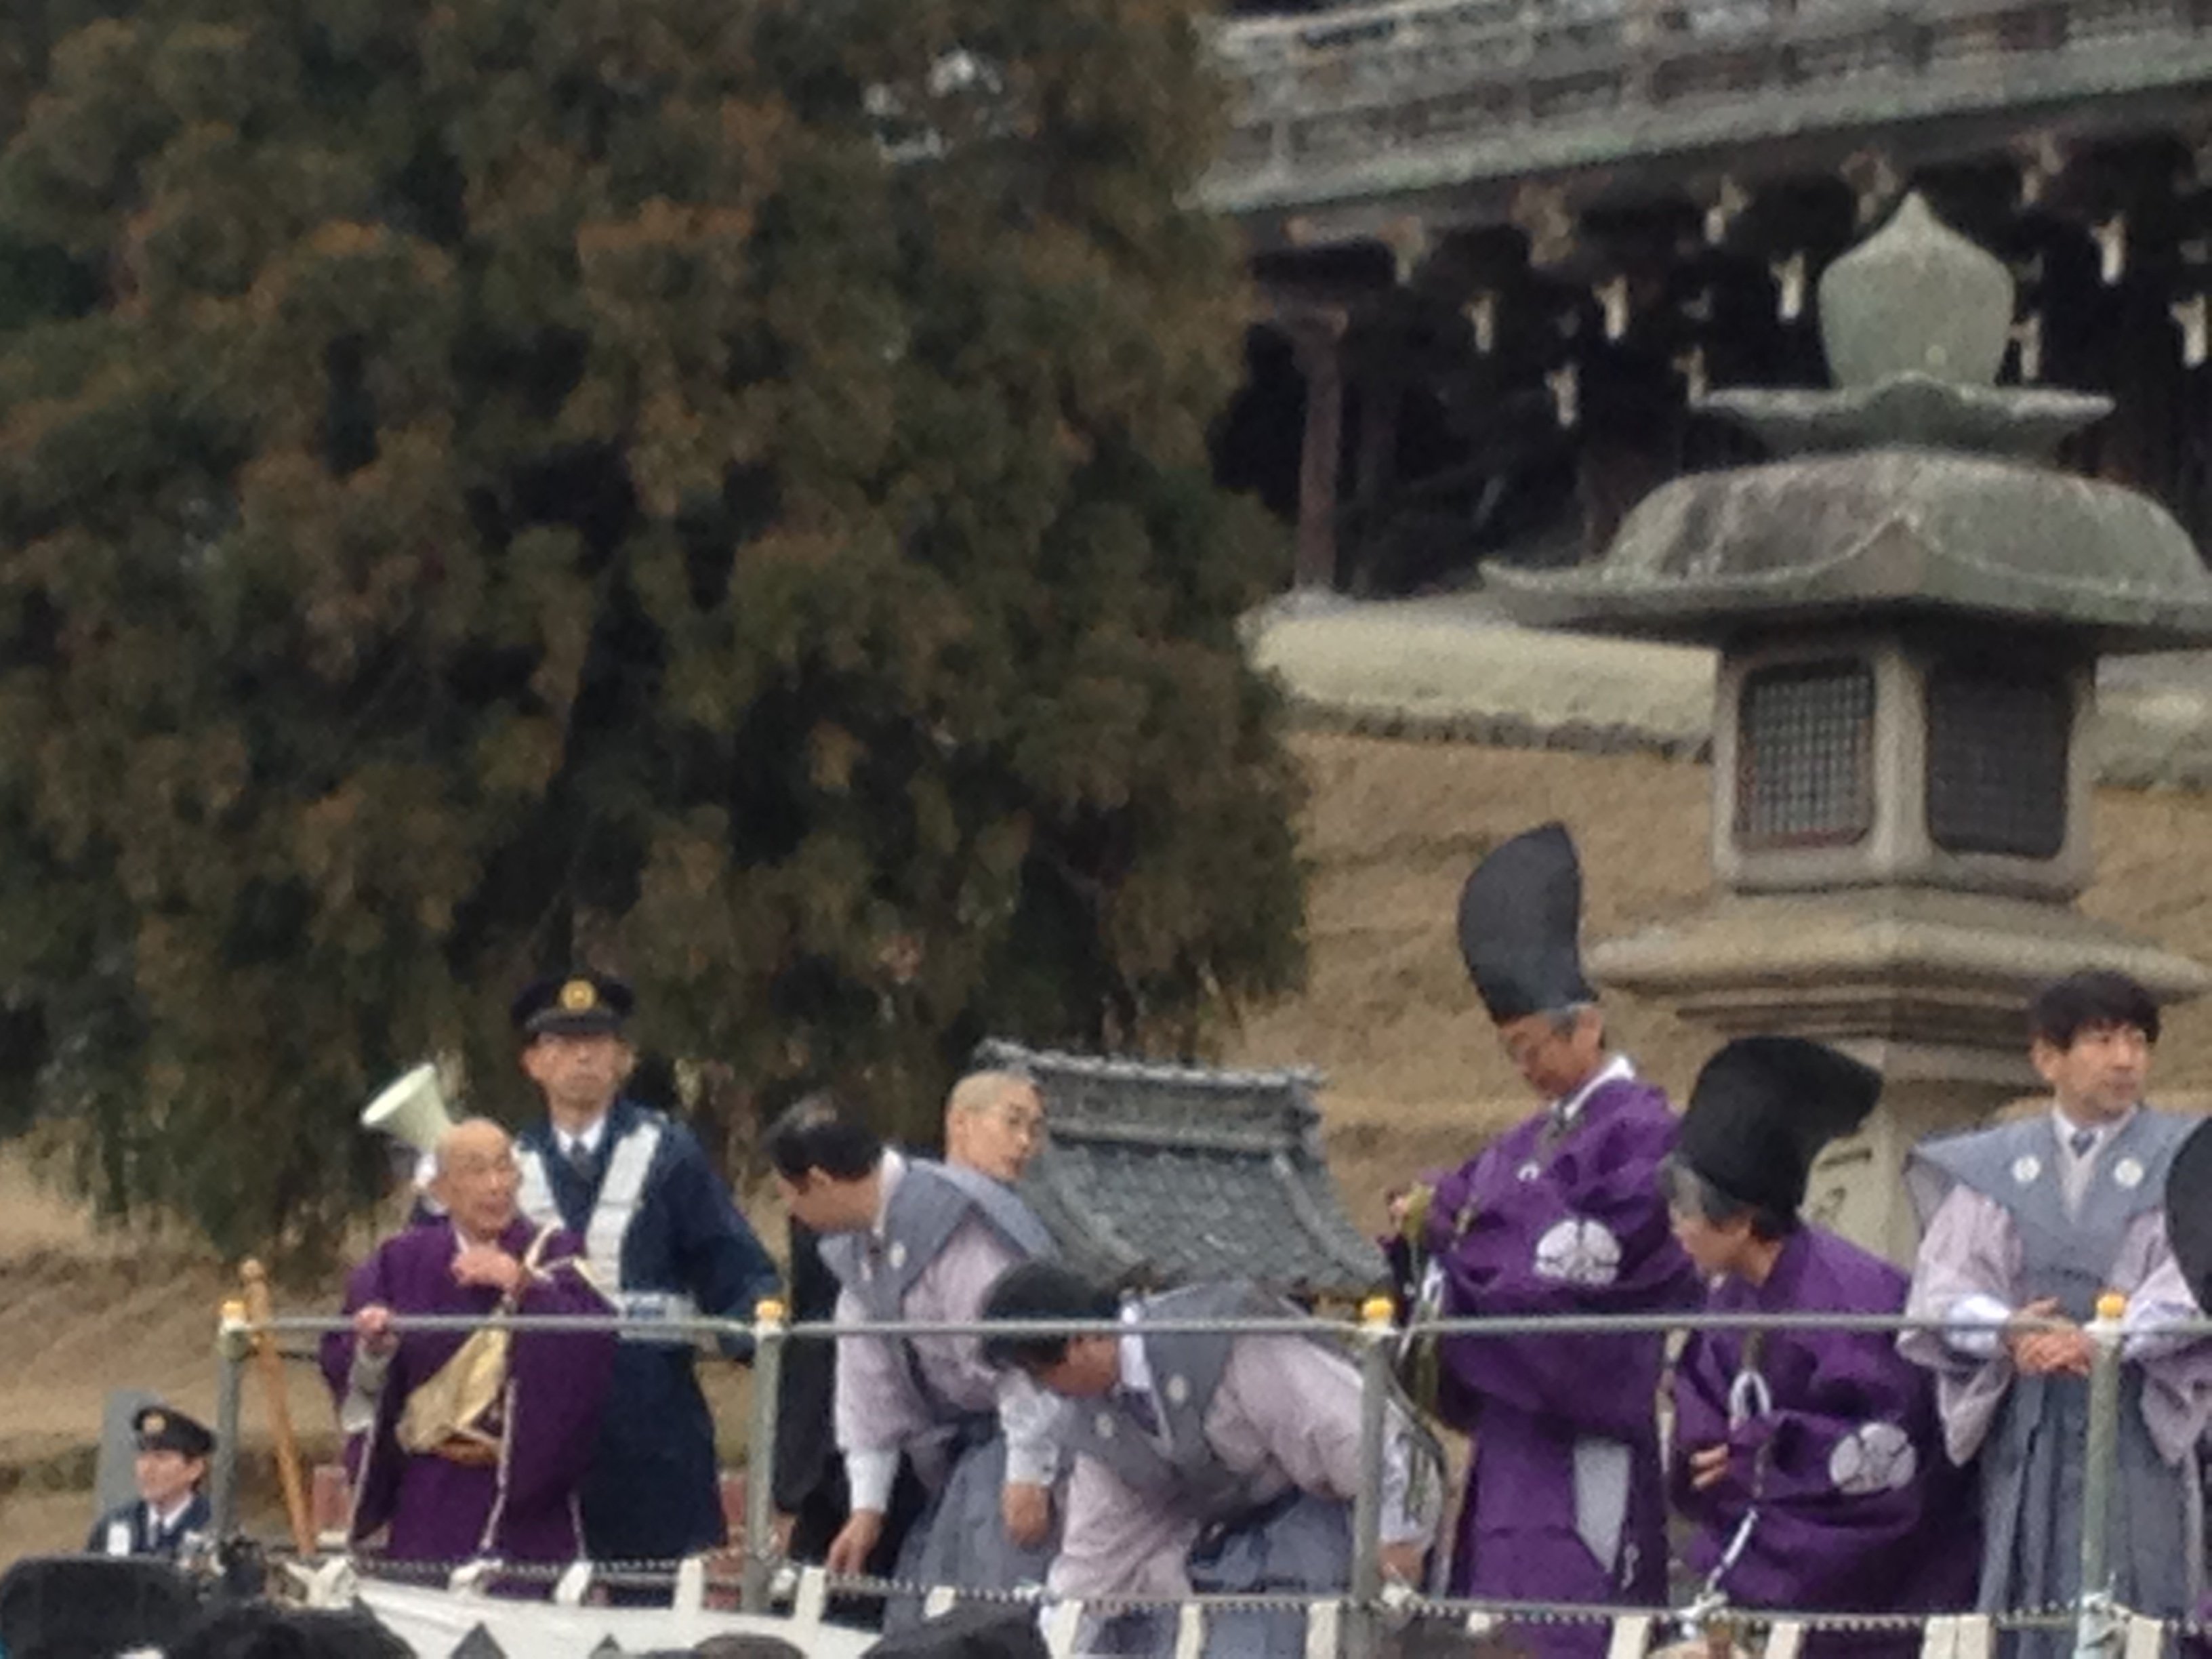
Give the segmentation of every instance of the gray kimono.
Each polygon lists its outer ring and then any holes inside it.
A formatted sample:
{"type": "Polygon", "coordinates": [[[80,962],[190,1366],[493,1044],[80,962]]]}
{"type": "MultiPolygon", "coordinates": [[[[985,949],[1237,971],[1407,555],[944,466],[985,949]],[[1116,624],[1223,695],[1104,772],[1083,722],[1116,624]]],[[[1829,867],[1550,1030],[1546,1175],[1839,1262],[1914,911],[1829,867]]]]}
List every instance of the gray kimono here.
{"type": "MultiPolygon", "coordinates": [[[[902,1543],[895,1571],[902,1580],[994,1590],[1042,1583],[1053,1545],[1023,1550],[1006,1539],[1000,1511],[1004,1483],[1050,1484],[1055,1477],[1058,1403],[1023,1376],[997,1373],[983,1361],[976,1337],[860,1337],[840,1339],[834,1407],[836,1441],[845,1457],[854,1509],[885,1510],[899,1458],[903,1455],[931,1493],[931,1504],[902,1543]]],[[[1009,1266],[1054,1253],[1049,1233],[1012,1189],[969,1169],[885,1153],[884,1210],[876,1230],[825,1238],[820,1254],[842,1285],[834,1320],[852,1328],[897,1321],[962,1322],[976,1321],[988,1288],[1009,1266]]],[[[887,1608],[886,1628],[902,1628],[919,1619],[919,1602],[898,1601],[887,1608]]]]}
{"type": "MultiPolygon", "coordinates": [[[[1107,1397],[1075,1401],[1062,1419],[1062,1445],[1074,1455],[1062,1550],[1052,1566],[1049,1586],[1060,1597],[1169,1599],[1189,1594],[1340,1590],[1348,1583],[1352,1553],[1351,1509],[1358,1486],[1360,1374],[1345,1356],[1308,1337],[1143,1332],[1146,1319],[1281,1316],[1286,1305],[1246,1286],[1224,1284],[1170,1292],[1130,1308],[1131,1333],[1121,1339],[1120,1383],[1107,1397]]],[[[1384,1474],[1382,1536],[1384,1543],[1431,1541],[1440,1505],[1440,1468],[1434,1444],[1402,1409],[1396,1413],[1384,1474]]],[[[1306,1649],[1301,1615],[1259,1610],[1212,1614],[1204,1651],[1208,1659],[1300,1659],[1306,1649]]],[[[1165,1655],[1175,1647],[1174,1614],[1145,1611],[1089,1616],[1077,1646],[1084,1653],[1165,1655]]]]}
{"type": "MultiPolygon", "coordinates": [[[[1921,1146],[1906,1175],[1926,1225],[1906,1312],[1960,1322],[2008,1315],[2041,1297],[2055,1297],[2068,1317],[2087,1322],[2105,1289],[2128,1295],[2109,1553],[2118,1601],[2140,1613],[2170,1616],[2191,1610],[2200,1591],[2202,1527],[2192,1448],[2212,1413],[2212,1346],[2160,1337],[2160,1326],[2195,1313],[2166,1245],[2161,1205],[2167,1166],[2191,1122],[2140,1108],[2081,1158],[2068,1151],[2051,1114],[1921,1146]]],[[[1936,1370],[1948,1451],[1960,1466],[1979,1455],[1986,1534],[1978,1605],[1986,1612],[2069,1603],[2077,1594],[2088,1383],[2081,1378],[2019,1376],[1993,1332],[1907,1332],[1899,1344],[1908,1357],[1936,1370]]],[[[2071,1632],[2033,1632],[2021,1638],[2016,1653],[2056,1655],[2071,1648],[2071,1632]]]]}

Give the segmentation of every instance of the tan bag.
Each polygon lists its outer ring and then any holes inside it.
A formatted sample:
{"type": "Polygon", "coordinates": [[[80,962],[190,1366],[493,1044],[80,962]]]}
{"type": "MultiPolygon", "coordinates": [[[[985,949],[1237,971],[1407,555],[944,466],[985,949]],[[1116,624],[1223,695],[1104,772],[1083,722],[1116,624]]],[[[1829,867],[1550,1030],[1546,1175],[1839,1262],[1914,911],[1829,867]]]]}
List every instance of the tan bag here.
{"type": "MultiPolygon", "coordinates": [[[[405,1403],[396,1431],[400,1447],[410,1454],[434,1453],[456,1437],[495,1449],[500,1437],[479,1425],[501,1402],[507,1382],[513,1332],[505,1328],[476,1330],[445,1364],[412,1391],[405,1403]]],[[[536,1235],[522,1262],[526,1273],[535,1273],[544,1249],[557,1228],[549,1224],[536,1235]]],[[[514,1297],[503,1295],[495,1312],[504,1316],[514,1311],[514,1297]]]]}

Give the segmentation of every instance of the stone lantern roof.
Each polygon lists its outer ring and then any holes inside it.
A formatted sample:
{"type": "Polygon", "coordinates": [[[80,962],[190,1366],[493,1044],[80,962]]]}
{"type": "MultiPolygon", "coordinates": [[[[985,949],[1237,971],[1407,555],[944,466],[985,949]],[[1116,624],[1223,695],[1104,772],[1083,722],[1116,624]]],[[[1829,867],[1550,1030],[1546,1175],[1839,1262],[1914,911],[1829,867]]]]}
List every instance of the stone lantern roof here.
{"type": "Polygon", "coordinates": [[[2124,487],[2059,472],[2040,463],[2061,439],[2109,412],[2108,399],[2072,392],[1996,386],[2013,313],[2014,282],[2002,262],[1942,224],[1914,195],[1883,230],[1829,267],[1819,288],[1821,328],[1836,390],[1717,392],[1698,406],[1751,429],[1778,459],[1763,465],[1680,477],[1656,489],[1630,514],[1605,557],[1595,565],[1547,574],[1491,563],[1484,574],[1516,619],[1539,626],[1712,644],[1791,623],[1902,615],[1972,616],[2054,633],[2097,653],[2166,649],[2212,640],[2212,581],[2187,532],[2160,505],[2124,487]]]}
{"type": "Polygon", "coordinates": [[[1050,1133],[1019,1188],[1076,1269],[1098,1279],[1145,1291],[1233,1276],[1304,1300],[1352,1301],[1388,1282],[1382,1252],[1347,1218],[1326,1163],[1314,1094],[1321,1078],[1312,1070],[1220,1070],[1030,1048],[994,1039],[976,1049],[976,1064],[1023,1072],[1034,1079],[1046,1104],[1050,1133]]]}

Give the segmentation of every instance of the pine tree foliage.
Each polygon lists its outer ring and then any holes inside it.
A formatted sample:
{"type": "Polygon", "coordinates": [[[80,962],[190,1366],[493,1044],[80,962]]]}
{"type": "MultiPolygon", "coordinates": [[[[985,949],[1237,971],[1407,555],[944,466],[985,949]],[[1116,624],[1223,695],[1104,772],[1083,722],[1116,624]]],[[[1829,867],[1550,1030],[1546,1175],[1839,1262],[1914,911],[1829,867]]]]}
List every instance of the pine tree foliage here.
{"type": "Polygon", "coordinates": [[[1275,734],[1273,693],[1242,663],[1235,618],[1281,574],[1275,538],[1207,480],[1206,428],[1232,387],[1245,301],[1227,233],[1180,207],[1218,118],[1188,0],[37,0],[0,34],[0,1110],[66,1123],[87,1181],[111,1206],[181,1211],[224,1249],[319,1246],[379,1167],[352,1119],[373,1087],[428,1051],[465,1052],[477,1106],[521,1107],[501,1007],[526,970],[586,955],[635,977],[655,1045],[725,1062],[756,1098],[805,1082],[841,1082],[908,1130],[926,1123],[949,1067],[978,1036],[1190,1048],[1224,1012],[1290,986],[1301,967],[1294,777],[1275,734]]]}

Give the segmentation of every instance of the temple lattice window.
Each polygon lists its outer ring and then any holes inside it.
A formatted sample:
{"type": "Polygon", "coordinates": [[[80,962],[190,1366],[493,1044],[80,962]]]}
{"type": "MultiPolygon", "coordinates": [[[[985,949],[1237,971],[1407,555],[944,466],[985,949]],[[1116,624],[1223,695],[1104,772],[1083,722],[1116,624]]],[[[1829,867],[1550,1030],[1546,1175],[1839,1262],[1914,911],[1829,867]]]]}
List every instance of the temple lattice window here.
{"type": "Polygon", "coordinates": [[[1990,854],[2043,860],[2057,857],[2065,842],[2071,701],[2067,686],[2057,675],[1947,665],[1931,673],[1927,686],[1926,807],[1929,835],[1936,846],[1948,852],[1990,854]]]}
{"type": "Polygon", "coordinates": [[[1738,843],[1750,849],[1849,844],[1863,838],[1873,826],[1875,678],[1869,665],[1855,658],[1778,665],[1748,674],[1742,687],[1734,830],[1738,843]]]}

